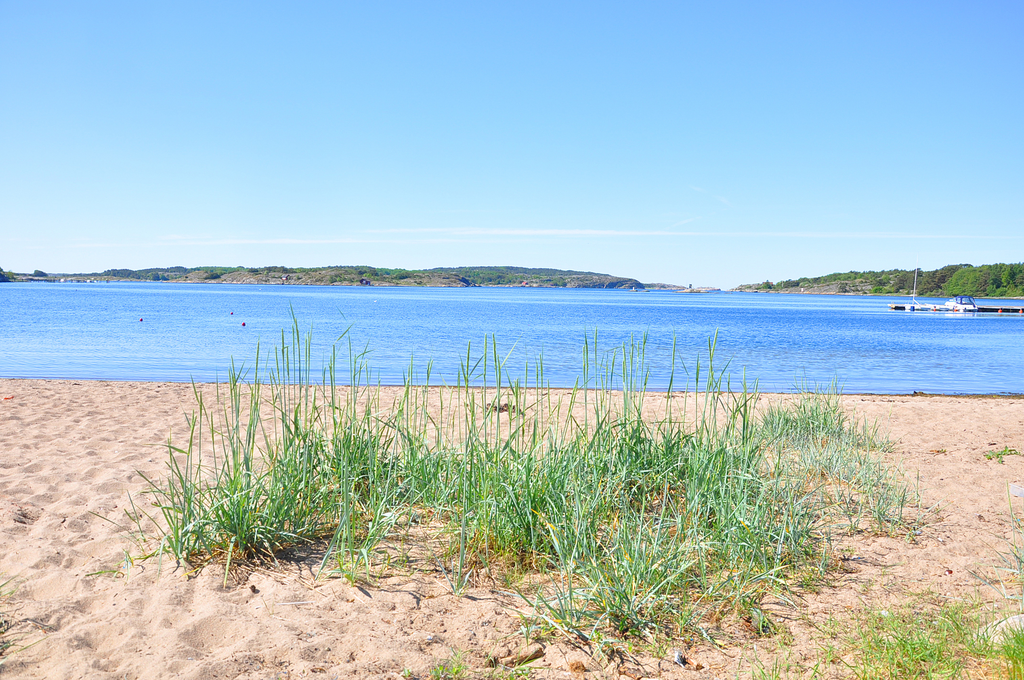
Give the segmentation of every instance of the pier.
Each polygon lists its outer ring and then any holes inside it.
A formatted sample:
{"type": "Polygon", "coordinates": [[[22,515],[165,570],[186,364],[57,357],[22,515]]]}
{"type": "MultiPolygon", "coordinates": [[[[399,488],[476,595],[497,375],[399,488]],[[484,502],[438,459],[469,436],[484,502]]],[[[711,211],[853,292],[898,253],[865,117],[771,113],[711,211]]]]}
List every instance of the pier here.
{"type": "MultiPolygon", "coordinates": [[[[977,304],[977,313],[1016,314],[1024,314],[1024,305],[1001,305],[977,304]]],[[[954,312],[948,309],[944,309],[942,305],[930,304],[918,304],[914,305],[908,303],[904,304],[893,304],[889,305],[890,309],[897,311],[930,311],[956,313],[966,313],[964,312],[954,312]]]]}

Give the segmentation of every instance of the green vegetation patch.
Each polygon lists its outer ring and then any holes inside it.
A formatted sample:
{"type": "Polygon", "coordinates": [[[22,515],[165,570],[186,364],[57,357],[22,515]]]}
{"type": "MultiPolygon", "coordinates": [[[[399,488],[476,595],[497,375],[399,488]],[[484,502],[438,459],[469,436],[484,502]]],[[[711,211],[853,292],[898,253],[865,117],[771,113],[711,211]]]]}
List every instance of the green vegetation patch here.
{"type": "Polygon", "coordinates": [[[431,680],[462,680],[469,677],[470,670],[465,661],[464,654],[453,650],[450,658],[441,661],[431,668],[428,675],[431,680]]]}
{"type": "Polygon", "coordinates": [[[540,369],[522,379],[505,374],[497,346],[488,340],[479,356],[469,350],[460,378],[441,414],[428,412],[425,389],[409,383],[393,411],[380,408],[380,390],[357,379],[369,374],[361,355],[349,357],[356,385],[335,387],[333,363],[323,371],[323,388],[310,383],[310,339],[294,330],[291,345],[277,348],[269,374],[246,384],[236,372],[213,408],[206,405],[200,392],[187,441],[169,443],[168,476],[151,481],[150,495],[161,532],[159,549],[197,567],[210,561],[268,560],[287,547],[315,541],[325,546],[320,573],[354,579],[389,564],[388,541],[408,542],[424,521],[442,532],[433,558],[453,591],[460,594],[479,570],[538,575],[540,586],[523,587],[524,615],[537,628],[575,640],[686,634],[729,612],[758,619],[757,634],[770,635],[774,628],[758,605],[766,594],[827,573],[835,563],[830,537],[837,532],[900,532],[911,491],[878,454],[889,445],[871,427],[849,420],[834,393],[801,395],[793,404],[757,410],[757,391],[727,392],[713,366],[695,366],[702,392],[676,395],[674,401],[695,400],[696,418],[682,421],[671,409],[654,422],[645,418],[646,340],[642,339],[603,355],[585,345],[584,384],[599,385],[560,396],[547,389],[540,369]]]}
{"type": "Polygon", "coordinates": [[[999,464],[1004,464],[1004,458],[1007,456],[1017,456],[1021,455],[1020,451],[1004,445],[1004,448],[1000,450],[994,450],[988,451],[985,455],[986,460],[996,460],[999,464]]]}
{"type": "Polygon", "coordinates": [[[25,621],[14,618],[10,611],[10,601],[16,590],[13,578],[0,581],[0,674],[2,674],[4,665],[17,653],[24,650],[45,639],[41,637],[27,644],[22,644],[27,636],[19,630],[19,625],[25,621]]]}
{"type": "Polygon", "coordinates": [[[13,620],[9,614],[5,611],[5,607],[14,591],[11,580],[0,581],[0,665],[3,665],[5,655],[15,643],[8,634],[13,625],[13,620]]]}
{"type": "Polygon", "coordinates": [[[847,678],[888,680],[966,678],[1005,678],[1016,680],[1024,679],[1024,629],[1010,627],[1003,636],[995,635],[988,621],[990,615],[978,600],[952,600],[930,593],[913,595],[909,600],[886,608],[871,606],[855,614],[852,622],[830,618],[819,630],[824,634],[812,666],[781,658],[767,664],[755,659],[751,675],[756,680],[847,678]]]}
{"type": "Polygon", "coordinates": [[[995,650],[1002,659],[1006,673],[1006,677],[1010,680],[1024,680],[1024,628],[1018,627],[1011,627],[1003,639],[996,643],[995,650]]]}
{"type": "Polygon", "coordinates": [[[977,604],[940,601],[936,598],[905,604],[889,610],[870,610],[861,614],[853,629],[854,635],[851,641],[853,659],[850,665],[855,677],[887,679],[964,677],[969,669],[979,667],[982,659],[995,656],[995,649],[984,634],[977,604]]]}

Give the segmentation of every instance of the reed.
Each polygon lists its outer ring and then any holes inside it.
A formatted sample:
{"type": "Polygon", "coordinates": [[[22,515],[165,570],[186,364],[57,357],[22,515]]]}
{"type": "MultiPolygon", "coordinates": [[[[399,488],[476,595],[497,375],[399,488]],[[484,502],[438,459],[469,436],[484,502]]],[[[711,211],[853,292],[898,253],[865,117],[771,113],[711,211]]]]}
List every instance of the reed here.
{"type": "Polygon", "coordinates": [[[197,407],[183,445],[168,444],[168,476],[150,482],[149,492],[160,516],[161,549],[189,564],[200,565],[212,560],[271,559],[284,548],[313,540],[326,544],[321,571],[355,578],[372,563],[385,541],[409,538],[419,522],[433,522],[448,539],[435,556],[454,592],[461,593],[477,572],[540,573],[543,587],[522,589],[526,615],[550,629],[582,639],[609,634],[650,637],[660,632],[699,628],[705,617],[730,608],[754,608],[765,592],[829,569],[831,536],[836,531],[890,531],[899,526],[912,493],[898,473],[876,455],[888,446],[875,430],[847,418],[834,392],[804,394],[788,405],[759,409],[756,385],[731,386],[727,373],[714,366],[715,340],[709,341],[707,356],[677,380],[674,368],[664,413],[652,418],[645,409],[648,372],[646,336],[604,351],[596,335],[584,342],[581,380],[571,391],[551,391],[544,380],[542,359],[513,376],[494,337],[468,349],[456,383],[440,390],[441,405],[428,408],[432,367],[428,364],[425,385],[407,380],[394,404],[383,404],[364,353],[348,346],[348,385],[337,384],[337,350],[314,376],[310,338],[295,325],[267,361],[258,355],[252,375],[236,369],[212,406],[196,388],[197,407]]]}

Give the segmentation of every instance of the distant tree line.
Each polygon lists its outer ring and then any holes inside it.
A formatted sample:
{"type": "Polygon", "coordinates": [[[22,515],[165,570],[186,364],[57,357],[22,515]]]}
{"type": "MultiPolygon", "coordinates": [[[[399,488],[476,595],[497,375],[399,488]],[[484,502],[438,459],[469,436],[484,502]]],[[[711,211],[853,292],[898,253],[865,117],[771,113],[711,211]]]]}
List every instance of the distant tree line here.
{"type": "Polygon", "coordinates": [[[426,271],[447,273],[462,277],[477,285],[485,286],[504,285],[517,285],[524,281],[542,283],[559,287],[567,286],[566,276],[578,275],[597,276],[606,276],[592,272],[538,268],[529,268],[505,266],[492,266],[490,267],[467,267],[435,268],[426,271]]]}
{"type": "MultiPolygon", "coordinates": [[[[917,294],[926,297],[942,297],[960,295],[969,295],[977,297],[1024,297],[1024,263],[973,266],[968,264],[949,265],[935,270],[919,270],[917,277],[917,294]]],[[[767,282],[760,285],[759,289],[774,290],[793,288],[807,288],[836,283],[839,292],[847,292],[852,284],[868,284],[872,294],[908,294],[914,291],[914,270],[887,270],[883,271],[855,271],[787,280],[772,284],[767,282]]]]}
{"type": "Polygon", "coordinates": [[[956,272],[950,280],[946,288],[949,295],[975,295],[981,297],[1024,297],[1024,262],[1015,264],[998,264],[962,269],[956,272]]]}
{"type": "Polygon", "coordinates": [[[157,268],[152,268],[139,270],[125,269],[109,269],[100,273],[99,276],[106,276],[131,279],[159,281],[172,280],[186,275],[190,270],[184,267],[176,266],[177,267],[157,268]]]}
{"type": "Polygon", "coordinates": [[[5,273],[3,269],[1,267],[0,269],[0,283],[9,282],[12,280],[12,277],[5,273]]]}
{"type": "MultiPolygon", "coordinates": [[[[68,276],[148,281],[201,280],[217,280],[228,274],[240,272],[262,279],[286,279],[290,282],[317,284],[364,284],[500,286],[517,286],[524,283],[533,286],[612,288],[617,287],[644,288],[637,280],[584,271],[502,266],[484,267],[444,267],[421,270],[414,270],[357,265],[306,268],[277,266],[249,267],[230,267],[206,266],[189,268],[181,266],[141,269],[115,268],[89,274],[73,274],[68,276]]],[[[247,277],[231,276],[228,280],[237,281],[247,277]]],[[[48,275],[37,270],[33,276],[44,277],[48,275]]]]}

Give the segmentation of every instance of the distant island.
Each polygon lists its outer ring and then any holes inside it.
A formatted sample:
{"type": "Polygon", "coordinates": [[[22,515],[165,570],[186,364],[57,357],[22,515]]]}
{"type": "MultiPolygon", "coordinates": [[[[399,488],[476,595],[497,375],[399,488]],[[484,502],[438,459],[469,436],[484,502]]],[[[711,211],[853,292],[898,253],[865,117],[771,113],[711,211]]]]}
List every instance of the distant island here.
{"type": "Polygon", "coordinates": [[[294,268],[281,266],[259,267],[175,267],[140,269],[111,269],[94,273],[56,274],[36,270],[30,274],[16,274],[0,270],[0,282],[15,280],[30,281],[157,281],[205,283],[331,285],[454,287],[493,286],[622,289],[683,289],[670,284],[652,283],[645,284],[635,279],[593,272],[567,270],[502,266],[460,267],[443,267],[421,270],[414,270],[364,266],[339,266],[315,268],[294,268]]]}
{"type": "MultiPolygon", "coordinates": [[[[934,270],[917,270],[917,295],[924,297],[950,297],[958,295],[997,298],[1024,298],[1024,263],[1010,264],[1000,263],[976,266],[965,264],[950,265],[934,270]]],[[[910,295],[914,289],[914,270],[896,270],[836,273],[822,276],[741,285],[734,290],[782,293],[878,295],[910,295]]]]}

